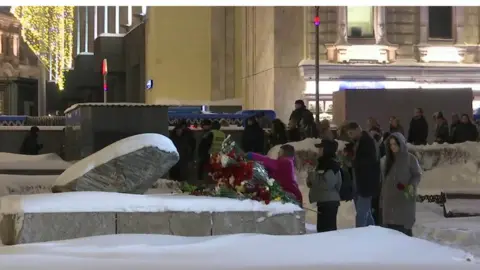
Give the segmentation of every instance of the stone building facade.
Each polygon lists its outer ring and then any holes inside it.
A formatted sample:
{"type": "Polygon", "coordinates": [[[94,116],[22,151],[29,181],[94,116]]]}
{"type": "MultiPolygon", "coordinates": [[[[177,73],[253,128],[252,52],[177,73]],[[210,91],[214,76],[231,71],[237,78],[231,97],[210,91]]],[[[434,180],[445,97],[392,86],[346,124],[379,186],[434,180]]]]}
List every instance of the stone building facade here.
{"type": "MultiPolygon", "coordinates": [[[[332,92],[344,88],[470,88],[480,91],[480,79],[477,75],[480,71],[479,7],[345,7],[319,7],[320,26],[320,92],[322,109],[326,111],[331,104],[332,92]]],[[[293,99],[304,98],[312,105],[315,91],[314,77],[315,73],[315,26],[313,22],[316,7],[244,7],[242,11],[244,31],[242,77],[247,106],[254,108],[273,108],[285,118],[293,106],[293,99]]]]}
{"type": "Polygon", "coordinates": [[[37,65],[37,58],[22,39],[20,22],[9,12],[9,9],[2,9],[0,12],[0,114],[24,114],[31,115],[36,113],[36,97],[37,81],[39,74],[39,69],[37,65]]]}

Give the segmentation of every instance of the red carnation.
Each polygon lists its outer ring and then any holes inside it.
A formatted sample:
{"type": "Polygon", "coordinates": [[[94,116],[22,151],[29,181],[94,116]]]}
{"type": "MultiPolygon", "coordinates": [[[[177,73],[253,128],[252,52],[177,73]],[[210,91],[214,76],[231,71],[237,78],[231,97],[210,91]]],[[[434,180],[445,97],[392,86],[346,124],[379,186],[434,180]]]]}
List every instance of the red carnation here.
{"type": "Polygon", "coordinates": [[[397,189],[401,191],[404,191],[406,187],[403,183],[397,183],[397,189]]]}

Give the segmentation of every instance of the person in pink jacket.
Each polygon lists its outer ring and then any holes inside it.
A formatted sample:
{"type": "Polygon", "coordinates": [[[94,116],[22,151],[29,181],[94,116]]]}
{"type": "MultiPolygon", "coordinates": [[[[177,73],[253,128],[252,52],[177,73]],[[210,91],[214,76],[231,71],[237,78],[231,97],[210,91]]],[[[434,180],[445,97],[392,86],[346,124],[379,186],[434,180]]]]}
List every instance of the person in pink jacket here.
{"type": "Polygon", "coordinates": [[[286,144],[281,146],[279,152],[278,159],[272,159],[263,155],[251,152],[247,153],[246,157],[248,159],[262,163],[268,172],[270,177],[276,180],[283,189],[285,191],[292,194],[296,199],[301,206],[303,202],[302,195],[300,191],[296,180],[294,160],[295,150],[293,146],[286,144]]]}

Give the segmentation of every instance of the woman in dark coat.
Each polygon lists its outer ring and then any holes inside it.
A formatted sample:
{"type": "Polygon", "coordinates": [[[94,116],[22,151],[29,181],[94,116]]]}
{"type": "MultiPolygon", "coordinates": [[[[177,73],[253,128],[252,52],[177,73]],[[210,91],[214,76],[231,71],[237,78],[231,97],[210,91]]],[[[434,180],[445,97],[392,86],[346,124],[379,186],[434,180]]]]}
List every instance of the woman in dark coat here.
{"type": "Polygon", "coordinates": [[[288,142],[287,137],[285,124],[279,119],[275,119],[272,121],[272,125],[271,132],[268,137],[269,139],[269,148],[270,148],[277,145],[282,145],[288,142]]]}
{"type": "Polygon", "coordinates": [[[405,139],[403,135],[399,133],[392,133],[385,143],[387,147],[386,156],[381,159],[382,179],[382,184],[380,198],[381,219],[384,226],[401,232],[412,237],[412,228],[415,222],[416,208],[416,199],[417,187],[421,179],[421,172],[422,170],[416,157],[408,151],[405,139]]]}
{"type": "Polygon", "coordinates": [[[247,119],[246,126],[243,133],[242,138],[242,149],[246,152],[253,152],[262,154],[264,151],[265,134],[264,131],[257,122],[255,117],[251,117],[247,119]]]}

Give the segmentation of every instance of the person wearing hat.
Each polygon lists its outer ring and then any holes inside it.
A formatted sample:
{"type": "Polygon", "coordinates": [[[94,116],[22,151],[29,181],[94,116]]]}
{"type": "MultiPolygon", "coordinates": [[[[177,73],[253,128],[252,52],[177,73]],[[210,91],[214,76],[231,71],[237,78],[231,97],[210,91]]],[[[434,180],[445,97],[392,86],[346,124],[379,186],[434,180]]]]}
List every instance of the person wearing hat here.
{"type": "Polygon", "coordinates": [[[338,144],[335,140],[323,139],[320,144],[314,144],[318,148],[319,156],[316,168],[314,172],[310,173],[307,179],[307,186],[310,188],[309,193],[309,197],[310,203],[317,203],[317,232],[323,232],[337,230],[337,215],[341,200],[340,193],[342,182],[342,177],[341,166],[337,159],[336,154],[338,148],[338,144]]]}
{"type": "Polygon", "coordinates": [[[38,155],[40,150],[43,148],[43,144],[38,144],[38,132],[40,131],[38,127],[36,126],[32,126],[28,134],[26,136],[23,141],[20,149],[20,153],[26,155],[38,155]]]}
{"type": "Polygon", "coordinates": [[[295,103],[295,108],[292,112],[289,119],[294,119],[297,121],[297,125],[303,132],[305,137],[314,137],[317,135],[317,131],[313,114],[307,109],[303,100],[296,100],[295,103]]]}

